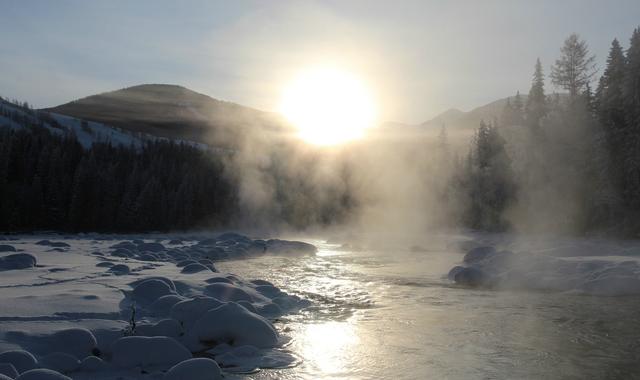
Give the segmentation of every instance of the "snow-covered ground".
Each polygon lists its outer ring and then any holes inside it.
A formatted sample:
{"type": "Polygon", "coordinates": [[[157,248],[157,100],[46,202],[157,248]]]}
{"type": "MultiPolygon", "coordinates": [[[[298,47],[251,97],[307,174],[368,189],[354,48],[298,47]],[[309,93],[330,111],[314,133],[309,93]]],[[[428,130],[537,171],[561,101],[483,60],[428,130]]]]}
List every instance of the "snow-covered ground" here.
{"type": "Polygon", "coordinates": [[[167,236],[149,237],[88,235],[67,237],[55,235],[43,236],[0,236],[0,378],[35,379],[101,379],[124,378],[179,379],[219,379],[222,373],[250,372],[262,368],[283,368],[296,365],[300,359],[286,348],[289,339],[275,319],[309,306],[310,302],[294,295],[287,294],[265,280],[244,279],[232,274],[218,272],[215,266],[220,260],[269,255],[315,255],[315,247],[306,243],[277,240],[254,240],[238,234],[227,233],[217,236],[167,236]]]}
{"type": "MultiPolygon", "coordinates": [[[[60,135],[65,133],[73,134],[84,148],[89,148],[95,143],[110,143],[115,146],[123,146],[127,147],[132,146],[139,148],[148,142],[157,141],[169,141],[168,138],[141,133],[135,134],[123,129],[101,123],[90,121],[86,121],[83,126],[83,120],[65,115],[43,111],[37,111],[39,115],[43,115],[54,121],[42,120],[42,126],[54,134],[60,135]]],[[[25,110],[8,102],[0,100],[0,111],[4,111],[16,113],[33,123],[38,125],[39,120],[33,115],[24,111],[25,110]]],[[[188,140],[177,139],[173,139],[174,142],[186,144],[200,149],[213,151],[219,153],[226,150],[222,148],[212,147],[206,144],[188,140]]],[[[25,127],[7,117],[0,115],[0,127],[8,127],[14,129],[24,128],[25,127]]]]}

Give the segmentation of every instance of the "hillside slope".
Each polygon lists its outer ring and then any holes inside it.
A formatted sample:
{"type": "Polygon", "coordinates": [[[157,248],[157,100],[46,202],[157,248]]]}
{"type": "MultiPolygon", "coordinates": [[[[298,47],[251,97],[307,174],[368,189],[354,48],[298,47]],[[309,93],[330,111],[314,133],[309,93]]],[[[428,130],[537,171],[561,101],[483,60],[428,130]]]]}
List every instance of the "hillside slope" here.
{"type": "Polygon", "coordinates": [[[55,107],[47,109],[47,111],[82,119],[94,121],[114,126],[133,132],[151,134],[157,136],[205,142],[224,143],[237,137],[239,133],[245,133],[249,130],[270,131],[274,132],[286,130],[286,126],[275,115],[232,103],[218,100],[177,85],[155,84],[144,84],[106,93],[90,96],[55,107]]]}

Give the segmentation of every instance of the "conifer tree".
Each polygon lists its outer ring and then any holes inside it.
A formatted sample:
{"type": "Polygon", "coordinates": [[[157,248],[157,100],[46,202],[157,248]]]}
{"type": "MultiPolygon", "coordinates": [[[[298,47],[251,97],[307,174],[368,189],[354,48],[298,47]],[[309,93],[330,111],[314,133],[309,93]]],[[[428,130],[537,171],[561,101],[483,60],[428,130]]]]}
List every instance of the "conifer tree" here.
{"type": "Polygon", "coordinates": [[[566,39],[561,50],[561,56],[552,67],[551,77],[554,84],[568,91],[573,99],[583,92],[586,84],[591,81],[596,72],[595,55],[590,55],[587,43],[574,33],[566,39]]]}
{"type": "Polygon", "coordinates": [[[540,120],[547,114],[547,103],[544,88],[544,75],[540,59],[538,58],[536,61],[531,87],[527,99],[525,110],[525,118],[529,126],[533,128],[538,128],[540,124],[540,120]]]}

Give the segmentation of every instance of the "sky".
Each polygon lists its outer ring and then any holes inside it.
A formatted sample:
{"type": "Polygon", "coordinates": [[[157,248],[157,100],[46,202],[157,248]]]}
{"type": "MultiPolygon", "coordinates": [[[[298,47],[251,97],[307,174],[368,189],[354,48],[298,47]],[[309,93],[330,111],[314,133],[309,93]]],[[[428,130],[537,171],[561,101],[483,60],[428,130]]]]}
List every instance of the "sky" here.
{"type": "Polygon", "coordinates": [[[640,0],[595,1],[591,0],[375,1],[357,0],[297,1],[122,0],[102,1],[64,0],[0,0],[0,95],[27,101],[37,107],[53,106],[86,96],[143,83],[163,83],[178,84],[213,97],[268,111],[276,111],[283,88],[301,69],[327,65],[351,72],[367,84],[376,100],[380,120],[419,124],[450,108],[465,110],[520,92],[528,92],[535,59],[540,56],[547,74],[566,36],[575,32],[587,41],[602,70],[611,41],[617,37],[626,48],[633,29],[640,26],[640,0]]]}

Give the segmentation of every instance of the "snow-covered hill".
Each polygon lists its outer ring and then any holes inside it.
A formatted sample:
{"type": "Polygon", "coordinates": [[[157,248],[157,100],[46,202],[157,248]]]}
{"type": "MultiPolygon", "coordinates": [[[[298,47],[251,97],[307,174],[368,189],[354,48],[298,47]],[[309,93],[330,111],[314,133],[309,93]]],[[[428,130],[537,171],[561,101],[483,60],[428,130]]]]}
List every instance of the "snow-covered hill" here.
{"type": "MultiPolygon", "coordinates": [[[[75,136],[81,145],[86,148],[90,148],[95,143],[110,143],[115,146],[131,146],[140,147],[147,142],[158,141],[169,141],[169,138],[156,136],[144,133],[137,133],[101,123],[77,118],[46,111],[29,109],[4,100],[0,100],[0,128],[7,127],[14,129],[27,128],[34,126],[40,126],[57,135],[67,134],[75,136]]],[[[178,143],[183,143],[203,149],[218,150],[206,144],[198,142],[180,139],[172,139],[178,143]]]]}

